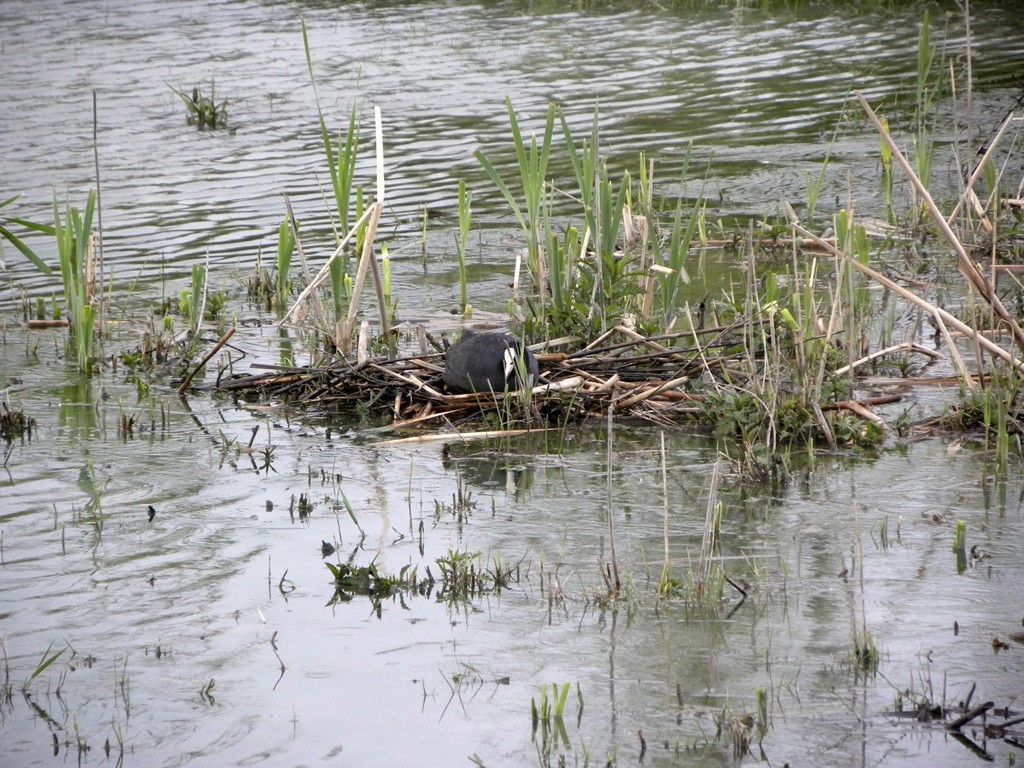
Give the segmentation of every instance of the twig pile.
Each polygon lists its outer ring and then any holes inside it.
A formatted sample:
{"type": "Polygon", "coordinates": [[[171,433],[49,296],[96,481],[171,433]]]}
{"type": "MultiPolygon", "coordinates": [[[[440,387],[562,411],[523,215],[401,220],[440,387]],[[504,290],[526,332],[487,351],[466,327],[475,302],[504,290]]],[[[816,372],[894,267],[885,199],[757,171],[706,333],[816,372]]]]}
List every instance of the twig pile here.
{"type": "MultiPolygon", "coordinates": [[[[324,409],[364,408],[393,415],[395,429],[433,422],[457,422],[476,418],[482,413],[528,404],[533,414],[548,417],[606,417],[610,406],[619,417],[633,417],[671,426],[681,420],[701,420],[705,395],[690,391],[698,378],[704,391],[709,386],[736,389],[736,381],[747,379],[739,364],[748,354],[742,347],[742,327],[738,324],[649,338],[622,326],[615,327],[581,350],[571,353],[544,351],[566,345],[572,339],[558,339],[538,347],[542,383],[528,392],[449,394],[442,383],[444,360],[442,353],[421,354],[394,359],[376,358],[357,364],[342,362],[335,366],[294,368],[273,366],[271,372],[221,381],[216,385],[219,390],[238,393],[249,392],[264,400],[276,400],[294,406],[324,409]],[[665,346],[688,337],[693,346],[665,346]]],[[[821,404],[824,410],[844,408],[866,418],[871,405],[897,401],[898,396],[821,404]]]]}

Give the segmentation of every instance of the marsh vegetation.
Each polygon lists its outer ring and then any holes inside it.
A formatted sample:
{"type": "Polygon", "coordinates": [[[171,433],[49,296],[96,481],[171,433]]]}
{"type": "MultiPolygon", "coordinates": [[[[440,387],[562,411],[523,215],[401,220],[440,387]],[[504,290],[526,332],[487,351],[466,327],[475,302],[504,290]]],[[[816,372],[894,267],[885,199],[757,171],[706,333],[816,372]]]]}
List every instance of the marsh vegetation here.
{"type": "MultiPolygon", "coordinates": [[[[28,6],[0,21],[14,58],[74,83],[82,66],[96,85],[96,113],[70,122],[77,150],[43,183],[31,150],[5,155],[3,320],[0,350],[6,511],[0,514],[0,582],[10,606],[1,630],[0,753],[23,764],[248,760],[267,755],[395,764],[720,764],[724,762],[951,763],[969,756],[1012,763],[1021,735],[1012,670],[1020,642],[1020,436],[1022,183],[1019,104],[1020,21],[1007,12],[834,7],[731,9],[689,2],[627,12],[613,4],[472,6],[428,4],[412,9],[239,7],[239,18],[135,43],[155,65],[123,101],[120,69],[105,65],[110,31],[97,14],[73,66],[27,37],[28,6]],[[444,344],[468,327],[507,328],[538,354],[539,386],[460,395],[444,388],[444,344]],[[237,40],[232,67],[210,72],[220,40],[237,40]],[[166,90],[170,81],[211,84],[209,96],[166,90]],[[184,46],[204,63],[190,68],[177,52],[184,46]],[[982,740],[971,729],[983,714],[991,731],[982,740]],[[140,114],[157,127],[141,142],[140,114]]],[[[18,147],[57,133],[26,73],[12,85],[18,147]]],[[[143,7],[122,23],[151,25],[143,7]]]]}

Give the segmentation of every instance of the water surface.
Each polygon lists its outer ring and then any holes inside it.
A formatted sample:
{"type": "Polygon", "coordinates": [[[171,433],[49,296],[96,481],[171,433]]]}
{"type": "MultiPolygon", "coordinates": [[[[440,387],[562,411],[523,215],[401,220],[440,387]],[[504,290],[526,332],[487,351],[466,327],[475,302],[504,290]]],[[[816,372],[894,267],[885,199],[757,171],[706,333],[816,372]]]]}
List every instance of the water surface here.
{"type": "MultiPolygon", "coordinates": [[[[866,456],[817,456],[812,470],[775,489],[742,481],[711,440],[670,432],[664,493],[656,429],[619,426],[609,489],[601,427],[499,443],[388,445],[357,416],[285,413],[197,394],[181,399],[160,379],[145,390],[120,368],[83,382],[67,367],[62,332],[28,333],[18,328],[20,293],[48,297],[56,286],[6,247],[0,382],[11,404],[38,420],[35,438],[6,446],[0,524],[0,620],[12,696],[0,703],[0,752],[10,764],[162,765],[465,764],[476,754],[484,765],[637,762],[642,729],[651,765],[721,765],[733,760],[730,738],[715,739],[717,724],[756,712],[756,690],[767,692],[770,724],[761,746],[772,765],[962,765],[980,759],[937,727],[891,715],[898,701],[985,699],[1004,706],[1020,694],[1019,646],[995,653],[991,639],[1021,631],[1021,479],[997,472],[984,449],[933,439],[866,456]],[[328,606],[334,590],[319,550],[324,539],[341,545],[332,560],[422,573],[450,552],[480,552],[482,564],[520,563],[514,584],[466,603],[413,594],[375,608],[364,598],[328,606]],[[728,588],[721,606],[655,598],[667,540],[669,572],[685,586],[694,573],[711,492],[723,502],[720,557],[730,577],[750,585],[747,600],[728,588]],[[530,701],[555,682],[572,684],[562,742],[547,754],[531,727],[530,701]],[[865,622],[882,656],[878,675],[859,675],[849,661],[855,633],[865,622]],[[610,562],[609,514],[626,589],[618,602],[607,602],[599,564],[610,562]],[[964,520],[982,558],[960,572],[951,545],[953,521],[964,520]],[[460,486],[474,495],[467,519],[449,508],[460,486]],[[65,653],[36,679],[29,679],[48,649],[65,653]],[[307,520],[293,509],[303,493],[314,505],[307,520]],[[863,587],[852,564],[863,548],[863,587]],[[118,431],[124,416],[135,418],[130,436],[118,431]],[[343,507],[342,493],[354,509],[362,534],[343,507]]],[[[687,144],[695,145],[685,192],[708,194],[711,216],[763,217],[787,199],[800,208],[838,129],[821,205],[826,216],[853,188],[859,212],[879,214],[877,138],[848,101],[850,87],[861,87],[903,130],[911,124],[919,8],[881,14],[642,10],[555,11],[518,4],[143,3],[124,9],[98,3],[10,3],[0,18],[0,174],[22,217],[46,219],[53,194],[80,204],[93,181],[91,94],[97,91],[105,250],[124,322],[108,345],[137,344],[141,314],[181,289],[191,264],[210,259],[212,278],[232,294],[229,315],[257,317],[239,289],[261,249],[272,250],[286,192],[293,199],[314,264],[332,251],[329,216],[316,184],[327,182],[298,19],[306,18],[322,108],[335,132],[355,105],[366,127],[375,104],[385,113],[389,210],[384,224],[406,319],[436,319],[457,302],[453,234],[456,181],[470,182],[480,234],[474,302],[502,310],[519,234],[471,155],[477,147],[510,169],[506,94],[534,130],[550,99],[562,105],[581,136],[600,102],[602,146],[617,169],[635,168],[640,150],[655,158],[659,192],[675,195],[687,144]],[[234,132],[195,132],[170,87],[209,86],[228,99],[234,132]],[[442,212],[421,238],[423,206],[442,212]]],[[[1024,39],[1014,10],[984,7],[974,17],[975,120],[981,136],[1010,106],[1024,39]]],[[[251,358],[275,355],[276,331],[251,326],[236,336],[251,358]]],[[[954,18],[935,14],[936,35],[957,58],[965,42],[954,18]]],[[[955,163],[942,154],[937,189],[955,190],[955,163]]],[[[949,109],[937,118],[941,141],[955,137],[949,109]]],[[[1015,754],[1000,740],[985,746],[1000,764],[1015,754]]]]}

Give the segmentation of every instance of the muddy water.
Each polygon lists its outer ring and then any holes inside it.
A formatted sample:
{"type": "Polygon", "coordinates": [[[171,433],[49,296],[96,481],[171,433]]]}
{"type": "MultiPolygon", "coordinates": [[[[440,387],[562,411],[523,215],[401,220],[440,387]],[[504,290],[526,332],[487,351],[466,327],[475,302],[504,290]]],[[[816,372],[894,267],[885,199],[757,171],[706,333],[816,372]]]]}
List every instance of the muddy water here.
{"type": "MultiPolygon", "coordinates": [[[[1020,472],[996,473],[986,451],[933,440],[861,457],[816,457],[813,472],[776,491],[742,483],[723,466],[721,546],[729,575],[750,585],[750,595],[708,610],[653,595],[664,562],[666,505],[669,569],[684,584],[694,572],[718,448],[706,441],[670,435],[666,502],[653,430],[620,428],[609,492],[601,431],[497,444],[388,446],[357,417],[329,420],[248,408],[202,395],[179,399],[161,382],[142,392],[124,372],[103,372],[84,384],[66,367],[60,333],[27,334],[17,327],[17,295],[49,296],[55,286],[6,248],[0,388],[39,424],[33,440],[6,445],[0,511],[0,623],[12,695],[0,704],[0,755],[11,765],[152,765],[461,764],[476,754],[484,765],[547,764],[542,735],[531,731],[530,702],[550,682],[572,683],[563,741],[550,749],[575,764],[637,761],[643,730],[650,765],[720,765],[732,760],[730,738],[715,739],[716,721],[756,713],[756,689],[768,693],[770,726],[761,746],[774,765],[961,765],[973,754],[939,729],[889,715],[900,695],[959,702],[977,682],[975,698],[1005,705],[1022,691],[1018,646],[996,654],[990,641],[1021,629],[1020,472]],[[467,604],[413,594],[384,604],[378,616],[366,599],[328,606],[333,590],[319,550],[323,540],[340,543],[340,559],[395,574],[406,564],[425,569],[453,549],[520,564],[517,583],[467,604]],[[863,678],[849,668],[853,629],[865,620],[882,656],[879,676],[863,678]],[[598,560],[609,561],[608,510],[627,595],[615,607],[602,603],[598,560]],[[960,573],[950,545],[954,520],[963,520],[984,558],[960,573]],[[449,510],[460,483],[474,495],[468,520],[449,510]],[[864,584],[844,576],[859,542],[865,555],[864,584]],[[289,510],[301,493],[314,503],[308,520],[289,510]],[[31,680],[48,647],[64,655],[31,680]],[[342,507],[341,494],[353,505],[362,534],[342,507]],[[118,433],[121,416],[135,418],[131,435],[118,433]]],[[[850,85],[896,104],[912,95],[918,14],[856,17],[667,12],[547,12],[512,3],[374,5],[142,3],[128,11],[99,3],[5,3],[0,24],[2,198],[23,190],[18,215],[46,218],[53,190],[78,202],[92,182],[91,91],[97,89],[107,257],[128,319],[179,289],[190,264],[209,256],[215,278],[235,296],[230,312],[251,317],[236,288],[283,215],[282,192],[293,197],[314,261],[329,250],[328,218],[315,183],[325,175],[297,20],[307,19],[323,107],[336,128],[354,103],[366,121],[373,103],[384,109],[391,208],[386,227],[405,313],[433,318],[454,303],[453,214],[457,178],[470,180],[483,234],[476,291],[483,306],[502,307],[516,236],[471,157],[478,146],[508,165],[504,95],[535,125],[550,98],[563,104],[582,133],[600,97],[603,147],[622,168],[643,149],[657,158],[660,190],[671,193],[689,139],[716,213],[744,217],[772,212],[784,196],[799,206],[838,123],[841,132],[821,201],[826,212],[852,183],[862,212],[878,211],[876,138],[857,117],[840,118],[850,85]],[[168,84],[188,90],[212,80],[229,102],[233,134],[193,132],[168,84]],[[421,210],[440,210],[421,245],[421,210]]],[[[1015,96],[1009,84],[1024,45],[1014,14],[986,9],[975,19],[978,124],[996,123],[1015,96]]],[[[253,354],[273,350],[273,331],[249,329],[239,343],[253,354]]],[[[137,326],[128,321],[110,346],[133,344],[137,326]]],[[[998,763],[1011,754],[1003,742],[988,742],[998,763]]]]}

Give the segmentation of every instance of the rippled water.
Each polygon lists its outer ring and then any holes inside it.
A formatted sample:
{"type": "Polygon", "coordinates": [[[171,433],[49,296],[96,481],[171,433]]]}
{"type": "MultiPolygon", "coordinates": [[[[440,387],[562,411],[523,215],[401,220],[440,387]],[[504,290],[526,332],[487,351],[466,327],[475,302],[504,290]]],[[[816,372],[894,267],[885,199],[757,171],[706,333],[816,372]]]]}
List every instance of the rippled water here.
{"type": "MultiPolygon", "coordinates": [[[[653,597],[664,555],[664,500],[654,431],[620,429],[610,503],[628,596],[616,611],[601,607],[598,559],[609,559],[603,433],[573,429],[564,448],[541,438],[502,445],[386,446],[359,421],[307,419],[195,395],[181,400],[157,382],[147,393],[122,373],[107,372],[82,385],[65,367],[61,333],[28,334],[15,327],[18,290],[47,297],[55,286],[6,247],[0,381],[11,402],[39,421],[33,441],[6,446],[0,500],[0,624],[12,697],[0,703],[0,756],[10,765],[114,764],[122,751],[125,765],[465,764],[474,753],[488,766],[545,763],[531,734],[530,702],[546,683],[573,682],[566,719],[569,764],[637,761],[642,729],[650,765],[720,765],[731,760],[730,740],[715,741],[716,717],[756,712],[755,689],[768,691],[772,725],[762,747],[773,765],[962,765],[972,754],[937,729],[886,715],[903,689],[958,702],[971,688],[1002,706],[1020,694],[1019,647],[995,653],[990,640],[1021,630],[1021,478],[994,473],[989,454],[932,440],[870,458],[817,457],[815,473],[773,493],[723,478],[722,552],[730,574],[751,584],[750,598],[707,611],[653,597]],[[365,599],[326,608],[332,590],[319,545],[340,537],[342,558],[393,573],[410,563],[424,568],[452,548],[521,563],[519,583],[466,605],[413,595],[375,614],[365,599]],[[865,558],[863,614],[882,654],[881,675],[864,679],[848,669],[853,627],[863,619],[859,583],[846,577],[856,544],[855,509],[865,558]],[[950,542],[957,518],[987,557],[959,574],[950,542]],[[465,522],[444,509],[461,483],[475,495],[476,508],[465,522]],[[50,645],[65,655],[33,681],[29,678],[50,645]],[[314,502],[309,521],[288,513],[300,493],[314,502]],[[356,512],[365,540],[339,503],[342,491],[356,512]],[[136,418],[132,436],[118,434],[122,415],[136,418]],[[576,683],[586,704],[577,724],[576,683]]],[[[500,307],[518,236],[471,156],[481,146],[504,168],[511,162],[504,97],[536,128],[549,99],[562,104],[581,135],[600,100],[602,144],[617,167],[634,167],[640,150],[656,158],[660,191],[674,195],[687,142],[694,141],[691,186],[706,175],[712,215],[762,216],[786,197],[799,207],[839,125],[822,206],[827,212],[852,184],[862,213],[878,212],[876,136],[845,101],[852,85],[890,106],[893,122],[906,128],[915,74],[919,9],[861,16],[826,12],[549,11],[520,4],[141,3],[127,9],[100,3],[7,3],[0,14],[0,199],[24,191],[15,213],[44,220],[54,191],[80,204],[93,179],[91,92],[97,90],[106,256],[134,309],[176,292],[189,265],[209,255],[215,280],[232,286],[272,244],[287,192],[308,229],[307,250],[315,262],[330,250],[328,214],[315,184],[326,180],[298,19],[307,21],[321,103],[335,130],[355,103],[366,126],[375,103],[384,111],[390,210],[385,224],[405,313],[432,316],[454,303],[453,227],[457,179],[469,179],[483,236],[477,284],[500,307]],[[195,132],[170,87],[208,86],[212,78],[229,103],[233,132],[195,132]],[[424,205],[447,214],[430,221],[424,258],[420,230],[424,205]]],[[[669,568],[684,582],[695,566],[718,449],[702,440],[668,437],[669,568]]],[[[976,118],[982,134],[1011,106],[1024,40],[1015,10],[985,7],[975,17],[976,118]]],[[[256,354],[271,346],[272,332],[247,329],[238,343],[256,354]]],[[[959,56],[963,39],[950,18],[949,53],[959,56]]],[[[946,159],[937,170],[941,188],[955,167],[946,159]]],[[[988,743],[998,762],[1009,759],[1003,742],[988,743]]],[[[954,135],[943,113],[939,138],[954,135]]]]}
{"type": "MultiPolygon", "coordinates": [[[[912,115],[919,13],[916,8],[887,16],[817,13],[800,16],[720,11],[530,12],[520,3],[307,4],[303,3],[140,3],[127,10],[99,3],[6,3],[2,24],[3,172],[5,190],[26,194],[16,212],[26,218],[48,219],[52,191],[81,205],[94,179],[91,94],[97,91],[100,159],[107,257],[120,281],[185,274],[187,264],[209,256],[213,265],[247,271],[260,247],[271,248],[287,193],[308,230],[306,247],[315,261],[328,253],[328,215],[317,184],[327,184],[314,100],[302,46],[300,18],[307,22],[320,98],[333,132],[343,127],[352,104],[359,108],[365,147],[370,148],[373,104],[384,114],[390,211],[382,226],[407,285],[419,271],[422,207],[455,213],[457,179],[466,177],[475,193],[478,226],[494,222],[499,201],[472,155],[483,147],[500,168],[513,164],[504,98],[510,96],[528,128],[538,129],[548,100],[561,104],[578,134],[587,135],[595,105],[600,104],[602,145],[614,169],[635,171],[640,150],[655,158],[660,190],[672,194],[688,142],[695,143],[691,179],[706,179],[711,213],[760,216],[775,212],[782,198],[803,204],[808,174],[816,176],[836,128],[841,134],[820,204],[825,211],[854,184],[860,212],[877,212],[877,138],[848,100],[850,87],[905,109],[890,109],[894,127],[906,127],[912,115]],[[186,91],[213,83],[228,103],[234,133],[193,131],[184,125],[184,108],[170,86],[186,91]]],[[[987,7],[977,12],[974,27],[975,124],[986,137],[1017,96],[1013,79],[1024,50],[1014,11],[987,7]]],[[[961,64],[963,38],[954,19],[935,14],[932,33],[961,64]]],[[[44,284],[13,251],[6,259],[19,284],[39,293],[44,284]]],[[[451,219],[432,226],[431,260],[451,253],[451,219]]],[[[483,254],[487,263],[508,264],[508,244],[483,254]]],[[[372,188],[371,152],[365,153],[361,179],[372,188]]],[[[947,179],[955,166],[939,162],[936,175],[947,179]]],[[[410,307],[432,299],[416,293],[410,307]]]]}

